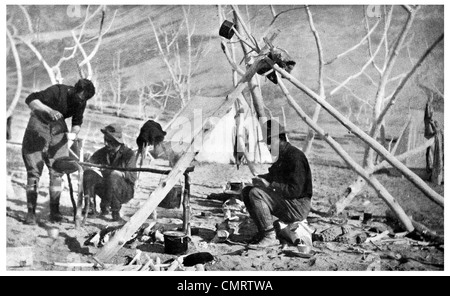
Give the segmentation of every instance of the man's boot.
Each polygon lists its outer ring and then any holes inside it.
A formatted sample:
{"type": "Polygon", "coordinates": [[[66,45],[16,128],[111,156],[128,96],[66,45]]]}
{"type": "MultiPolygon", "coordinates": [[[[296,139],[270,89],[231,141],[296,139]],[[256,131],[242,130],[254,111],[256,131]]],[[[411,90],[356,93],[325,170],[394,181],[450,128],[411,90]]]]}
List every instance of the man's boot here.
{"type": "Polygon", "coordinates": [[[256,242],[255,240],[249,244],[259,248],[272,247],[280,244],[279,243],[277,239],[275,231],[272,227],[272,229],[264,231],[259,233],[259,238],[256,242]]]}
{"type": "Polygon", "coordinates": [[[123,222],[125,221],[121,218],[120,213],[119,211],[112,211],[112,221],[117,222],[123,222]]]}
{"type": "Polygon", "coordinates": [[[59,210],[59,206],[61,193],[61,190],[57,189],[52,186],[50,186],[50,221],[53,222],[61,222],[63,219],[63,217],[59,210]]]}
{"type": "Polygon", "coordinates": [[[27,208],[28,212],[25,220],[25,224],[30,225],[36,225],[36,213],[37,197],[38,193],[35,191],[27,191],[26,196],[27,194],[27,208]]]}

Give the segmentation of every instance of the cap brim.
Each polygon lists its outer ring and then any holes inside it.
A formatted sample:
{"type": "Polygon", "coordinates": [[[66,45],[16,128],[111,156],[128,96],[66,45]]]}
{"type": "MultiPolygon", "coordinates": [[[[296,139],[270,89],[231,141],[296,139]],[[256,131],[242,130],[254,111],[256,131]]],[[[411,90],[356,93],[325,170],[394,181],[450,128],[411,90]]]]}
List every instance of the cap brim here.
{"type": "Polygon", "coordinates": [[[101,129],[101,132],[105,135],[113,139],[119,143],[122,144],[124,144],[123,140],[120,138],[118,138],[114,136],[107,131],[103,129],[101,129]]]}

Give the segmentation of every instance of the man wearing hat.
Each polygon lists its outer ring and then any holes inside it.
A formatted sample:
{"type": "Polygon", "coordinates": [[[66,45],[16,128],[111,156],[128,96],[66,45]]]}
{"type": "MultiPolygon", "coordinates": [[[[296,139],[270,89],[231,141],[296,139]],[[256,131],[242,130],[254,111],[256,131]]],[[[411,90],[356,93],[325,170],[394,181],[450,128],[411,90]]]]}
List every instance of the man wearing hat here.
{"type": "Polygon", "coordinates": [[[45,164],[48,168],[49,172],[50,221],[59,223],[63,218],[59,210],[59,206],[62,189],[62,173],[55,171],[52,167],[55,160],[60,157],[69,156],[69,142],[74,141],[80,131],[87,102],[95,93],[95,87],[89,79],[81,79],[73,86],[58,84],[53,85],[44,90],[30,94],[25,100],[32,112],[22,142],[22,156],[27,172],[27,181],[26,192],[28,213],[26,217],[25,224],[35,225],[37,221],[36,214],[39,181],[45,164]],[[65,118],[71,118],[71,130],[69,133],[65,118]]]}
{"type": "Polygon", "coordinates": [[[253,185],[245,187],[242,192],[244,202],[251,217],[257,226],[258,230],[257,234],[250,243],[255,244],[260,247],[267,247],[277,245],[276,235],[273,223],[273,215],[286,224],[305,220],[311,209],[312,185],[312,180],[310,167],[307,159],[303,152],[293,146],[287,141],[286,134],[283,127],[276,121],[272,119],[267,121],[263,129],[267,131],[266,141],[273,155],[277,154],[278,158],[269,169],[268,174],[260,175],[252,179],[253,185]]]}
{"type": "MultiPolygon", "coordinates": [[[[105,169],[99,174],[93,170],[87,170],[84,172],[83,183],[85,192],[92,200],[97,194],[101,199],[100,207],[102,216],[106,216],[111,212],[113,221],[121,221],[120,213],[121,205],[132,199],[134,195],[134,186],[137,176],[136,172],[113,170],[105,169]]],[[[122,137],[122,129],[120,125],[116,124],[111,124],[100,130],[104,135],[105,147],[98,150],[87,160],[92,163],[117,168],[136,168],[136,157],[134,152],[124,144],[122,137]]]]}

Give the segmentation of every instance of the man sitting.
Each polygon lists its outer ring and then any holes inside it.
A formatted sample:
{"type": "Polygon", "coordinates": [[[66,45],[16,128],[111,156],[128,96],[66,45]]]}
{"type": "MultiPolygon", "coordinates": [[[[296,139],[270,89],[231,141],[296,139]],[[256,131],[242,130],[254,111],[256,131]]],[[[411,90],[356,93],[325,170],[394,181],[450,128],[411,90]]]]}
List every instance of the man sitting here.
{"type": "MultiPolygon", "coordinates": [[[[113,221],[122,221],[120,214],[121,205],[131,200],[134,195],[134,187],[137,176],[136,172],[103,169],[101,175],[91,169],[87,169],[84,173],[83,181],[85,193],[92,199],[97,195],[101,198],[100,208],[102,217],[108,215],[111,209],[113,221]]],[[[128,147],[124,143],[122,139],[122,129],[120,125],[116,124],[110,124],[101,130],[104,136],[105,147],[98,150],[90,157],[88,161],[94,164],[104,165],[116,168],[136,168],[136,157],[134,152],[128,147]]]]}
{"type": "Polygon", "coordinates": [[[277,244],[276,235],[273,224],[273,216],[278,217],[283,222],[287,224],[305,220],[311,209],[312,185],[311,170],[307,159],[303,152],[293,146],[287,141],[284,127],[274,120],[268,120],[266,124],[267,136],[266,141],[272,153],[277,152],[273,150],[278,148],[278,158],[269,169],[268,173],[263,175],[259,175],[253,179],[253,186],[247,186],[242,190],[243,200],[252,219],[258,227],[258,233],[251,243],[257,244],[260,247],[269,247],[277,244]],[[279,126],[278,132],[275,132],[275,125],[279,126]]]}

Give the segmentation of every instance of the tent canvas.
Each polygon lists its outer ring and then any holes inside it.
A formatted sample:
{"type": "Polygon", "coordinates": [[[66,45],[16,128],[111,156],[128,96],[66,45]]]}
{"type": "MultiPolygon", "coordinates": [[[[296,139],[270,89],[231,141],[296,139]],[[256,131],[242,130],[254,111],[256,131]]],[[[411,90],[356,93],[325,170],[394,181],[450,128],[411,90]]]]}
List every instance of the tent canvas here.
{"type": "MultiPolygon", "coordinates": [[[[235,151],[236,133],[238,129],[237,120],[237,109],[241,112],[240,119],[243,123],[240,125],[241,129],[239,135],[243,136],[250,161],[257,163],[272,163],[272,157],[266,144],[263,140],[263,134],[259,123],[253,110],[245,100],[237,100],[221,118],[215,118],[211,115],[218,107],[224,103],[227,97],[205,97],[195,96],[187,104],[168,125],[165,129],[167,133],[165,140],[164,146],[170,160],[176,158],[176,155],[181,155],[189,145],[197,131],[200,130],[205,122],[213,129],[207,140],[200,139],[194,143],[193,149],[199,152],[195,159],[200,162],[235,163],[235,151]]],[[[244,148],[239,146],[236,150],[242,152],[244,148]]]]}

